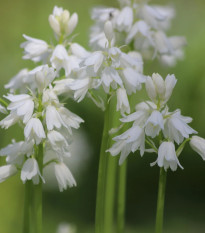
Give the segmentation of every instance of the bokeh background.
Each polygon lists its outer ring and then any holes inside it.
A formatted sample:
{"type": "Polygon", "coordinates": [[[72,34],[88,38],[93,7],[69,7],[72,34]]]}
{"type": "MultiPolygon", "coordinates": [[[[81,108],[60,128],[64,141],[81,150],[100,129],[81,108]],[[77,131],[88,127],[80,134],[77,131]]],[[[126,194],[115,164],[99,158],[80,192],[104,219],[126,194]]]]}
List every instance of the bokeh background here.
{"type": "MultiPolygon", "coordinates": [[[[69,101],[67,106],[82,117],[85,121],[80,132],[76,134],[74,150],[75,158],[71,163],[70,167],[77,180],[78,186],[63,192],[59,192],[55,182],[51,176],[48,183],[44,189],[44,233],[55,233],[58,226],[63,221],[74,225],[79,233],[93,233],[95,203],[99,149],[103,123],[103,113],[91,101],[86,100],[79,104],[69,101]]],[[[22,50],[19,46],[23,41],[22,34],[24,33],[30,36],[43,39],[49,42],[54,37],[48,23],[48,15],[52,12],[54,5],[61,6],[79,14],[79,23],[75,32],[79,33],[76,40],[88,49],[88,42],[89,28],[92,23],[89,13],[92,7],[98,5],[117,6],[117,1],[112,0],[35,0],[1,1],[0,1],[0,84],[1,96],[6,93],[3,87],[19,70],[25,67],[33,68],[34,66],[31,62],[22,60],[22,50]]],[[[156,71],[163,75],[175,73],[178,81],[170,102],[171,109],[181,108],[183,115],[191,116],[194,120],[191,126],[198,131],[201,136],[205,138],[205,16],[204,12],[205,6],[205,0],[189,0],[165,1],[153,0],[153,3],[170,4],[175,6],[177,14],[169,34],[186,36],[188,44],[185,50],[185,59],[181,61],[173,68],[166,68],[159,65],[157,61],[146,63],[145,68],[145,74],[151,74],[156,71]]],[[[175,173],[169,172],[167,186],[165,212],[165,233],[205,233],[205,162],[187,146],[180,158],[184,170],[178,169],[175,173]]],[[[141,159],[139,154],[129,155],[127,185],[126,233],[152,233],[154,228],[158,175],[159,170],[156,166],[151,168],[149,164],[156,159],[151,155],[146,155],[141,159]]],[[[18,175],[0,184],[0,233],[21,233],[23,213],[23,203],[24,187],[18,175]]],[[[17,126],[5,131],[0,129],[0,146],[5,147],[14,137],[20,140],[24,137],[17,126]]]]}

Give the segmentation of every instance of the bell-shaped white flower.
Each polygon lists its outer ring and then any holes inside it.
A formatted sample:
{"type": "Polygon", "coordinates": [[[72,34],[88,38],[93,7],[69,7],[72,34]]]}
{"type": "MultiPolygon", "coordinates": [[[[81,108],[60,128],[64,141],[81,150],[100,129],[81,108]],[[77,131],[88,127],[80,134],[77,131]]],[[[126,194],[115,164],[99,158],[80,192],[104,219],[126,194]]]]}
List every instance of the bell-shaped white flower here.
{"type": "Polygon", "coordinates": [[[202,158],[204,161],[205,159],[205,139],[198,136],[193,136],[190,141],[190,145],[192,149],[198,153],[202,158]]]}
{"type": "Polygon", "coordinates": [[[129,7],[124,7],[117,17],[116,20],[116,25],[117,29],[121,32],[123,31],[128,32],[130,29],[132,25],[133,21],[133,9],[129,7]]]}
{"type": "Polygon", "coordinates": [[[159,111],[155,110],[156,111],[153,111],[149,118],[148,118],[146,123],[145,130],[146,135],[151,136],[153,138],[159,134],[160,130],[164,129],[164,122],[163,117],[161,113],[159,111]]]}
{"type": "Polygon", "coordinates": [[[8,128],[16,123],[21,119],[20,116],[17,115],[15,111],[11,111],[11,113],[6,117],[2,120],[0,122],[0,126],[3,128],[8,129],[8,128]]]}
{"type": "Polygon", "coordinates": [[[22,43],[21,46],[21,48],[24,48],[24,52],[25,54],[23,57],[23,59],[29,59],[35,62],[44,61],[48,57],[49,53],[49,47],[47,43],[45,41],[37,39],[24,35],[23,36],[27,41],[22,43]]]}
{"type": "Polygon", "coordinates": [[[52,54],[50,61],[52,65],[57,71],[58,72],[62,67],[65,71],[65,75],[68,76],[71,72],[73,70],[77,68],[79,68],[79,61],[77,57],[73,56],[69,56],[68,53],[63,45],[59,44],[60,45],[57,45],[52,54]]]}
{"type": "Polygon", "coordinates": [[[42,139],[46,138],[45,132],[43,126],[41,122],[38,118],[31,118],[26,125],[26,127],[24,129],[24,135],[26,139],[26,140],[30,140],[34,139],[37,145],[41,143],[42,139]]]}
{"type": "Polygon", "coordinates": [[[130,112],[130,107],[126,91],[124,88],[118,88],[117,91],[117,111],[119,111],[120,110],[122,115],[123,114],[125,113],[125,112],[129,114],[130,112]]]}
{"type": "Polygon", "coordinates": [[[67,186],[72,187],[77,185],[75,180],[72,174],[67,166],[63,163],[55,163],[54,167],[55,171],[55,175],[58,182],[59,188],[61,193],[62,191],[67,189],[67,186]]]}
{"type": "Polygon", "coordinates": [[[121,152],[119,163],[121,165],[127,157],[128,156],[130,152],[134,152],[139,149],[140,151],[141,157],[144,153],[145,149],[145,138],[144,129],[138,126],[133,126],[128,130],[126,131],[122,134],[113,138],[116,142],[109,150],[106,150],[109,152],[114,156],[120,153],[121,152]]]}
{"type": "Polygon", "coordinates": [[[21,165],[23,161],[24,157],[24,155],[30,156],[33,152],[34,141],[32,140],[27,142],[27,141],[14,142],[16,141],[14,140],[12,140],[12,144],[10,144],[6,147],[1,149],[0,152],[0,156],[6,156],[6,162],[11,164],[12,163],[19,164],[21,165]]]}
{"type": "Polygon", "coordinates": [[[192,118],[182,116],[180,110],[177,110],[176,112],[172,114],[167,118],[165,123],[165,127],[163,131],[165,137],[170,138],[168,139],[173,140],[178,144],[180,144],[184,139],[185,138],[189,138],[189,135],[192,134],[196,134],[197,132],[188,125],[192,120],[192,118]]]}
{"type": "Polygon", "coordinates": [[[49,22],[51,27],[58,37],[62,35],[67,36],[71,34],[75,28],[78,22],[78,15],[75,13],[70,16],[70,15],[69,11],[65,10],[62,9],[64,8],[60,8],[56,6],[55,6],[53,10],[53,15],[52,13],[49,17],[49,22]]]}
{"type": "Polygon", "coordinates": [[[102,52],[100,51],[98,51],[93,53],[85,59],[84,64],[84,65],[88,67],[92,67],[93,65],[93,69],[94,73],[97,73],[101,66],[103,62],[104,58],[104,56],[102,52]]]}
{"type": "Polygon", "coordinates": [[[17,75],[16,75],[4,86],[6,89],[10,89],[11,94],[12,93],[17,90],[20,90],[21,94],[24,90],[25,92],[26,86],[26,79],[28,76],[28,71],[29,73],[28,69],[23,69],[19,71],[17,75]]]}
{"type": "Polygon", "coordinates": [[[1,166],[0,169],[0,183],[4,181],[8,178],[16,174],[17,173],[17,169],[15,165],[4,165],[6,166],[1,166]]]}
{"type": "Polygon", "coordinates": [[[70,133],[72,133],[71,128],[79,128],[79,124],[84,121],[83,120],[75,114],[63,107],[56,108],[53,106],[48,106],[46,109],[46,122],[48,130],[53,130],[54,128],[54,127],[58,129],[62,127],[60,126],[63,126],[68,129],[70,133]]]}
{"type": "Polygon", "coordinates": [[[60,156],[68,157],[70,156],[69,147],[68,143],[64,136],[60,133],[54,130],[50,131],[49,131],[47,135],[48,139],[48,141],[52,149],[60,156]]]}
{"type": "Polygon", "coordinates": [[[37,87],[40,93],[42,93],[45,88],[48,87],[49,84],[53,81],[56,76],[56,71],[55,73],[54,68],[50,67],[47,66],[49,65],[44,65],[46,66],[43,66],[41,70],[37,71],[35,74],[35,81],[37,85],[37,87]]]}
{"type": "Polygon", "coordinates": [[[69,49],[69,50],[71,53],[72,54],[77,57],[81,59],[88,57],[90,54],[90,52],[89,52],[83,47],[79,44],[77,43],[72,43],[69,49]]]}
{"type": "Polygon", "coordinates": [[[30,158],[26,160],[22,168],[21,173],[21,179],[23,182],[24,183],[28,180],[33,180],[34,185],[39,183],[39,175],[43,181],[44,183],[44,180],[40,173],[39,166],[38,167],[38,163],[35,158],[30,158]]]}
{"type": "Polygon", "coordinates": [[[173,142],[162,142],[159,148],[158,153],[158,157],[156,161],[157,162],[152,163],[151,166],[155,165],[157,163],[159,167],[164,167],[165,171],[166,170],[170,167],[170,168],[172,171],[176,171],[178,165],[182,170],[183,168],[180,164],[178,159],[176,155],[175,147],[173,142]]]}
{"type": "Polygon", "coordinates": [[[27,123],[30,118],[32,117],[34,108],[34,104],[33,99],[30,95],[26,94],[22,94],[18,95],[8,94],[9,95],[4,97],[12,102],[8,105],[7,109],[15,112],[17,116],[19,116],[23,118],[23,123],[27,123]]]}

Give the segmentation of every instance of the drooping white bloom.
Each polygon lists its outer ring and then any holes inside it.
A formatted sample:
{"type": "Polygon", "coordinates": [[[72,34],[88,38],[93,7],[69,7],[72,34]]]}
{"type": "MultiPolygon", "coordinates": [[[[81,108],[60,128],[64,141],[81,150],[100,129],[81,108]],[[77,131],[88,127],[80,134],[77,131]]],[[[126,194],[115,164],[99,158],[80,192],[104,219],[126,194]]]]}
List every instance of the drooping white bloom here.
{"type": "Polygon", "coordinates": [[[34,141],[32,140],[27,142],[27,141],[14,142],[16,141],[14,140],[12,140],[12,144],[10,144],[6,147],[1,149],[0,152],[0,156],[6,156],[6,162],[11,164],[12,163],[21,165],[23,161],[24,157],[24,155],[30,156],[33,152],[34,141]]]}
{"type": "Polygon", "coordinates": [[[126,91],[124,88],[118,88],[117,91],[117,111],[119,111],[120,110],[122,115],[123,114],[125,113],[125,112],[129,114],[130,112],[130,107],[126,91]]]}
{"type": "Polygon", "coordinates": [[[76,233],[77,231],[76,232],[76,227],[70,224],[64,222],[64,223],[59,224],[57,231],[57,233],[76,233]]]}
{"type": "Polygon", "coordinates": [[[122,134],[118,136],[113,138],[116,142],[109,150],[106,150],[109,152],[114,156],[120,153],[121,152],[119,163],[121,165],[127,157],[128,156],[130,152],[134,152],[139,149],[140,151],[141,157],[144,153],[145,149],[145,136],[144,131],[141,127],[137,126],[133,126],[122,134]]]}
{"type": "Polygon", "coordinates": [[[57,179],[60,191],[62,192],[62,191],[67,189],[67,186],[71,187],[76,186],[76,182],[72,174],[67,166],[63,163],[55,163],[54,167],[55,171],[56,179],[57,179]]]}
{"type": "Polygon", "coordinates": [[[44,65],[46,66],[43,66],[41,70],[37,71],[35,74],[35,81],[37,85],[39,92],[42,93],[45,88],[53,81],[56,76],[56,71],[55,73],[54,68],[50,67],[47,66],[49,65],[44,65]]]}
{"type": "Polygon", "coordinates": [[[57,36],[61,36],[61,35],[65,36],[69,36],[73,31],[77,25],[78,21],[78,15],[75,13],[73,13],[70,17],[70,15],[69,11],[65,10],[62,9],[64,8],[60,8],[56,6],[55,6],[53,10],[53,15],[52,13],[49,17],[49,22],[51,27],[57,36]]]}
{"type": "Polygon", "coordinates": [[[31,118],[26,125],[24,129],[24,135],[26,139],[26,140],[30,140],[34,139],[37,145],[41,143],[42,139],[46,138],[45,132],[43,126],[41,122],[38,118],[31,118]]]}
{"type": "Polygon", "coordinates": [[[52,65],[57,71],[58,72],[62,67],[65,71],[65,75],[68,76],[71,72],[73,70],[79,68],[79,60],[76,56],[70,55],[69,57],[68,53],[63,45],[59,44],[60,45],[57,45],[52,54],[50,61],[52,65]]]}
{"type": "Polygon", "coordinates": [[[15,165],[4,165],[6,166],[1,166],[0,169],[0,183],[4,181],[8,178],[16,174],[17,173],[17,169],[15,165]]]}
{"type": "MultiPolygon", "coordinates": [[[[8,105],[7,109],[12,111],[16,113],[16,115],[23,118],[23,123],[29,122],[28,121],[31,117],[33,113],[34,108],[34,104],[33,99],[30,95],[26,94],[22,94],[18,95],[8,94],[7,96],[3,96],[7,99],[12,102],[8,105]]],[[[10,113],[11,115],[13,114],[11,113],[10,113]]]]}
{"type": "Polygon", "coordinates": [[[123,8],[121,12],[118,15],[116,19],[116,28],[121,32],[123,31],[128,32],[130,29],[132,25],[133,21],[133,9],[129,7],[124,7],[126,8],[123,8]]]}
{"type": "Polygon", "coordinates": [[[56,108],[53,106],[48,106],[46,109],[46,122],[48,130],[53,130],[54,128],[54,127],[58,129],[62,127],[60,126],[63,126],[68,129],[71,134],[71,131],[72,133],[71,128],[79,128],[79,124],[84,121],[83,120],[75,114],[71,112],[67,109],[63,107],[56,108]]]}
{"type": "Polygon", "coordinates": [[[64,136],[60,133],[54,130],[50,131],[49,131],[47,135],[49,143],[53,150],[60,156],[68,157],[70,156],[69,147],[68,143],[64,136]]]}
{"type": "Polygon", "coordinates": [[[6,89],[10,89],[10,92],[14,92],[14,91],[19,89],[21,93],[22,92],[25,91],[26,85],[26,79],[28,76],[28,71],[29,73],[28,69],[23,69],[19,71],[17,75],[16,75],[4,86],[6,89]]]}
{"type": "Polygon", "coordinates": [[[49,54],[49,47],[47,43],[45,41],[37,39],[24,35],[23,36],[27,41],[22,43],[21,46],[21,48],[24,48],[24,52],[25,54],[23,57],[23,59],[30,59],[35,62],[44,61],[46,60],[49,54]]]}
{"type": "Polygon", "coordinates": [[[157,163],[159,167],[164,167],[165,171],[166,170],[170,167],[170,168],[172,171],[176,171],[178,165],[182,170],[183,168],[180,164],[178,159],[176,155],[174,143],[172,142],[162,142],[159,148],[158,153],[158,157],[156,161],[157,162],[152,163],[151,166],[155,165],[157,163]]]}
{"type": "Polygon", "coordinates": [[[34,185],[39,183],[39,175],[44,182],[44,180],[42,176],[41,177],[40,171],[38,166],[38,162],[34,158],[30,158],[26,160],[22,168],[21,173],[21,179],[23,182],[24,183],[28,180],[33,180],[34,185]]]}
{"type": "Polygon", "coordinates": [[[89,52],[83,47],[79,44],[77,43],[72,43],[69,49],[69,50],[71,53],[72,54],[77,57],[81,59],[88,57],[90,54],[90,52],[89,52]]]}
{"type": "Polygon", "coordinates": [[[157,136],[155,135],[158,135],[160,131],[164,129],[164,122],[162,114],[158,111],[156,110],[155,109],[147,120],[145,128],[145,131],[146,135],[151,136],[153,138],[157,136]]]}
{"type": "Polygon", "coordinates": [[[190,141],[190,145],[192,149],[198,153],[202,158],[204,161],[205,159],[205,139],[198,136],[193,136],[190,141]]]}
{"type": "Polygon", "coordinates": [[[180,110],[177,110],[176,112],[170,115],[170,117],[168,117],[165,123],[165,127],[163,132],[165,137],[170,138],[168,139],[173,140],[178,144],[180,144],[184,139],[185,138],[189,138],[189,135],[192,134],[196,134],[197,132],[188,125],[192,120],[192,118],[182,116],[180,110]]]}
{"type": "Polygon", "coordinates": [[[9,115],[2,120],[0,122],[0,126],[3,128],[8,129],[8,128],[16,123],[21,119],[20,116],[17,115],[15,111],[14,113],[13,110],[9,115]]]}

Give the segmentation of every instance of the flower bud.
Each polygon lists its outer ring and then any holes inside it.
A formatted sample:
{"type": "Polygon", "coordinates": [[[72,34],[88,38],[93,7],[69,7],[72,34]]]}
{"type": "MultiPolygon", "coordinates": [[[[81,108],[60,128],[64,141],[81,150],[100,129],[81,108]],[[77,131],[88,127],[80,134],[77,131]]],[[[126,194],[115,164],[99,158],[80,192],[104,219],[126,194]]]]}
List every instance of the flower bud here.
{"type": "Polygon", "coordinates": [[[195,151],[201,156],[204,161],[205,159],[205,139],[202,138],[198,136],[193,136],[191,139],[190,144],[191,148],[195,151]]]}
{"type": "Polygon", "coordinates": [[[106,37],[108,41],[111,41],[112,40],[114,35],[112,34],[114,34],[113,31],[113,27],[111,21],[107,21],[104,26],[104,32],[106,37]]]}

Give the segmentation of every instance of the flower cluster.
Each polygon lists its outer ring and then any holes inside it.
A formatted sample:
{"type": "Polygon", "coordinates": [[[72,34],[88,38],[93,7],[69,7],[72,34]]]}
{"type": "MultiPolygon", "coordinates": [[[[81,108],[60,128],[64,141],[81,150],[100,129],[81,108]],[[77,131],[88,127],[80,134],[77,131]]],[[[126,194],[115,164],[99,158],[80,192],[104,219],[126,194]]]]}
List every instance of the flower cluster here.
{"type": "Polygon", "coordinates": [[[169,29],[171,21],[175,14],[174,9],[170,7],[166,7],[154,5],[148,5],[146,0],[119,0],[120,4],[120,8],[114,8],[98,7],[93,9],[92,14],[92,18],[95,22],[94,26],[91,28],[90,43],[94,49],[101,47],[104,48],[106,39],[103,33],[103,26],[106,21],[111,21],[115,32],[114,35],[114,40],[117,45],[128,45],[132,49],[138,50],[145,58],[150,59],[157,56],[163,63],[171,66],[176,64],[176,60],[183,58],[183,54],[182,47],[187,43],[183,37],[177,36],[168,37],[165,32],[169,29]]]}
{"type": "Polygon", "coordinates": [[[20,170],[21,174],[21,178],[24,183],[28,180],[32,180],[34,184],[38,184],[40,178],[44,183],[43,170],[47,165],[54,164],[54,171],[61,191],[69,186],[75,186],[76,182],[69,169],[64,162],[64,158],[71,156],[69,151],[72,140],[72,129],[78,129],[83,120],[78,116],[67,109],[60,101],[58,96],[66,89],[63,85],[59,86],[59,83],[62,78],[61,72],[63,71],[66,78],[77,68],[78,68],[82,58],[87,51],[79,45],[68,40],[68,38],[76,26],[78,18],[75,12],[71,17],[68,11],[54,6],[53,14],[49,16],[49,22],[59,43],[54,47],[41,40],[32,38],[24,35],[24,39],[28,40],[20,45],[24,50],[24,59],[29,59],[35,62],[42,62],[43,64],[31,70],[25,69],[21,70],[5,87],[11,91],[4,97],[11,102],[7,105],[7,110],[1,106],[1,112],[5,113],[10,112],[0,123],[1,127],[7,129],[18,122],[24,130],[24,141],[17,142],[13,139],[11,144],[0,150],[0,156],[6,156],[7,165],[0,167],[0,181],[3,181],[20,170]],[[69,46],[68,50],[65,48],[69,46]]]}
{"type": "Polygon", "coordinates": [[[178,166],[182,167],[179,162],[178,157],[183,149],[184,146],[187,141],[191,140],[190,145],[204,158],[204,154],[203,149],[205,144],[203,139],[195,136],[191,139],[190,135],[198,133],[188,125],[192,120],[192,118],[183,116],[181,115],[181,111],[178,109],[172,112],[169,111],[167,104],[177,80],[174,75],[168,75],[165,80],[158,74],[153,74],[152,77],[147,77],[146,84],[146,90],[150,100],[142,102],[136,105],[135,112],[121,119],[121,122],[125,123],[133,122],[133,126],[122,134],[113,138],[116,142],[108,151],[114,156],[121,153],[119,163],[122,164],[129,154],[131,152],[140,151],[141,157],[145,151],[157,153],[158,155],[157,160],[150,165],[158,164],[159,167],[164,167],[166,171],[170,167],[172,171],[176,170],[178,166]],[[178,149],[174,149],[177,144],[178,149]]]}

